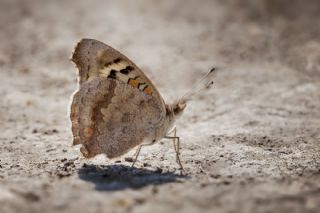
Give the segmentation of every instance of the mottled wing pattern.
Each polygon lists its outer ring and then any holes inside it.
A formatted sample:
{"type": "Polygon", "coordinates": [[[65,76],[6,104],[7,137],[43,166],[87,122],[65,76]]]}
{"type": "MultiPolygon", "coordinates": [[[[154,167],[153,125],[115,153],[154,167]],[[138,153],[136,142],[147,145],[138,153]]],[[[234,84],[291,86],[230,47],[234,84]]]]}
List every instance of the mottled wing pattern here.
{"type": "Polygon", "coordinates": [[[83,144],[81,151],[85,157],[92,157],[98,154],[105,153],[110,158],[116,157],[125,153],[135,146],[141,143],[146,139],[152,136],[155,129],[165,116],[165,109],[163,100],[150,81],[131,61],[115,50],[95,40],[84,39],[78,44],[73,55],[72,60],[76,63],[79,70],[79,78],[80,87],[73,97],[70,116],[72,124],[73,144],[83,144]],[[132,79],[135,80],[140,79],[139,83],[132,83],[132,79]],[[129,73],[140,76],[135,79],[129,73]],[[140,86],[143,81],[148,87],[140,86]],[[152,90],[145,89],[149,87],[152,90]]]}
{"type": "MultiPolygon", "coordinates": [[[[118,51],[107,45],[99,41],[92,39],[82,39],[77,45],[71,60],[75,62],[79,70],[79,75],[80,79],[79,81],[80,85],[86,81],[90,81],[96,77],[116,79],[123,82],[128,84],[135,88],[136,88],[159,99],[163,102],[163,100],[160,94],[147,76],[129,59],[118,51]]],[[[163,105],[164,108],[164,102],[163,105]]]]}
{"type": "Polygon", "coordinates": [[[153,97],[142,92],[136,88],[132,88],[131,86],[119,81],[111,79],[99,79],[97,78],[89,82],[85,82],[77,93],[75,93],[71,109],[72,130],[74,138],[74,144],[83,144],[81,151],[85,157],[92,157],[98,154],[105,153],[110,158],[120,156],[142,142],[151,133],[164,116],[161,106],[161,102],[153,97]]]}

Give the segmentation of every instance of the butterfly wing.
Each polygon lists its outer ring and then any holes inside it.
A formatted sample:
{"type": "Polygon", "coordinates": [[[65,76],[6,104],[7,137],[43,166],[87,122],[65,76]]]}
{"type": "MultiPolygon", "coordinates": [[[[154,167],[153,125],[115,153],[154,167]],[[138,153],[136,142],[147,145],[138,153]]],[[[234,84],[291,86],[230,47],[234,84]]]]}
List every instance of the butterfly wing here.
{"type": "Polygon", "coordinates": [[[128,84],[135,88],[137,88],[142,91],[157,98],[161,99],[164,108],[163,99],[158,91],[148,77],[142,72],[140,68],[129,59],[118,51],[111,47],[99,41],[92,39],[82,39],[77,45],[71,59],[77,66],[79,70],[79,78],[80,87],[85,81],[90,81],[95,78],[109,78],[116,79],[123,82],[128,84]]]}
{"type": "Polygon", "coordinates": [[[81,151],[85,157],[92,157],[98,154],[105,153],[110,158],[120,156],[142,142],[153,133],[155,128],[161,121],[164,115],[159,101],[152,96],[146,94],[135,88],[133,88],[129,85],[113,79],[101,79],[97,78],[91,81],[83,83],[79,91],[75,93],[71,108],[71,112],[72,130],[74,138],[74,144],[83,144],[81,151]]]}
{"type": "Polygon", "coordinates": [[[150,81],[132,62],[120,53],[98,41],[92,40],[82,40],[77,46],[72,59],[77,65],[79,69],[80,81],[80,88],[74,95],[71,107],[71,112],[70,116],[72,124],[72,130],[74,139],[73,144],[83,144],[81,151],[85,157],[92,157],[98,154],[106,153],[109,158],[120,156],[135,146],[141,143],[146,139],[153,136],[156,127],[160,125],[165,115],[165,108],[163,100],[150,81]],[[127,69],[128,65],[133,68],[130,73],[139,76],[140,80],[144,82],[153,89],[151,93],[147,92],[138,86],[133,86],[130,82],[129,78],[126,82],[121,74],[122,69],[127,69]],[[111,73],[116,72],[116,74],[111,73]]]}

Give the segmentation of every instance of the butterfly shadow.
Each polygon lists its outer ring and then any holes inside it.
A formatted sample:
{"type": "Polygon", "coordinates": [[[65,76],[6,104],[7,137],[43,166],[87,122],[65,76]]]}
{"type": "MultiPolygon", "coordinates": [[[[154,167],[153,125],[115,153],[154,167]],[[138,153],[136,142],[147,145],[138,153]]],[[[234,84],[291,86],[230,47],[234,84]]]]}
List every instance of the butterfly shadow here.
{"type": "Polygon", "coordinates": [[[184,175],[180,175],[170,172],[163,173],[161,170],[152,171],[147,169],[131,167],[123,165],[106,165],[108,166],[100,165],[94,165],[90,164],[86,165],[79,169],[78,174],[80,179],[91,182],[95,183],[95,189],[99,191],[112,191],[123,190],[129,188],[136,189],[144,187],[150,185],[159,185],[178,181],[182,179],[187,179],[191,177],[184,175]]]}

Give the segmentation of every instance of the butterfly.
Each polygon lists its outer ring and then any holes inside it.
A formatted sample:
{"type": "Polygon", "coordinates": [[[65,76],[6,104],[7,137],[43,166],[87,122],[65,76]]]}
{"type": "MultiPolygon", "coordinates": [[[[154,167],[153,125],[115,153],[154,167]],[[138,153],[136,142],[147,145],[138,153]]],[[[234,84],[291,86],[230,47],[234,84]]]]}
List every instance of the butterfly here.
{"type": "MultiPolygon", "coordinates": [[[[73,138],[73,145],[81,144],[80,152],[88,159],[99,154],[106,154],[108,158],[113,158],[118,157],[126,153],[137,145],[138,147],[132,167],[137,160],[139,154],[142,147],[148,145],[152,145],[163,138],[172,139],[176,155],[176,160],[182,171],[183,167],[180,158],[180,139],[176,134],[175,120],[181,115],[185,108],[188,100],[195,88],[172,104],[166,104],[164,100],[157,89],[151,81],[138,66],[125,56],[113,48],[99,41],[92,39],[82,39],[76,46],[71,58],[76,65],[79,71],[79,88],[73,95],[70,114],[73,138]]],[[[207,86],[212,84],[212,70],[201,80],[199,85],[203,85],[207,86]]]]}

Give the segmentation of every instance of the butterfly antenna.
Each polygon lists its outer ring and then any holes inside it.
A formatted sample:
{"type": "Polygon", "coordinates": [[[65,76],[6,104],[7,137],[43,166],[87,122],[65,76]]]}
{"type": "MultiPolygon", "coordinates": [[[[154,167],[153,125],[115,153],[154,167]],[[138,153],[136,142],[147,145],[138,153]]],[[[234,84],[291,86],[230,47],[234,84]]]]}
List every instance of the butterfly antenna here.
{"type": "Polygon", "coordinates": [[[190,100],[192,96],[200,92],[205,89],[209,88],[214,83],[213,80],[213,74],[216,69],[217,68],[212,68],[209,72],[198,81],[192,88],[179,99],[179,101],[183,101],[185,102],[190,100]]]}

